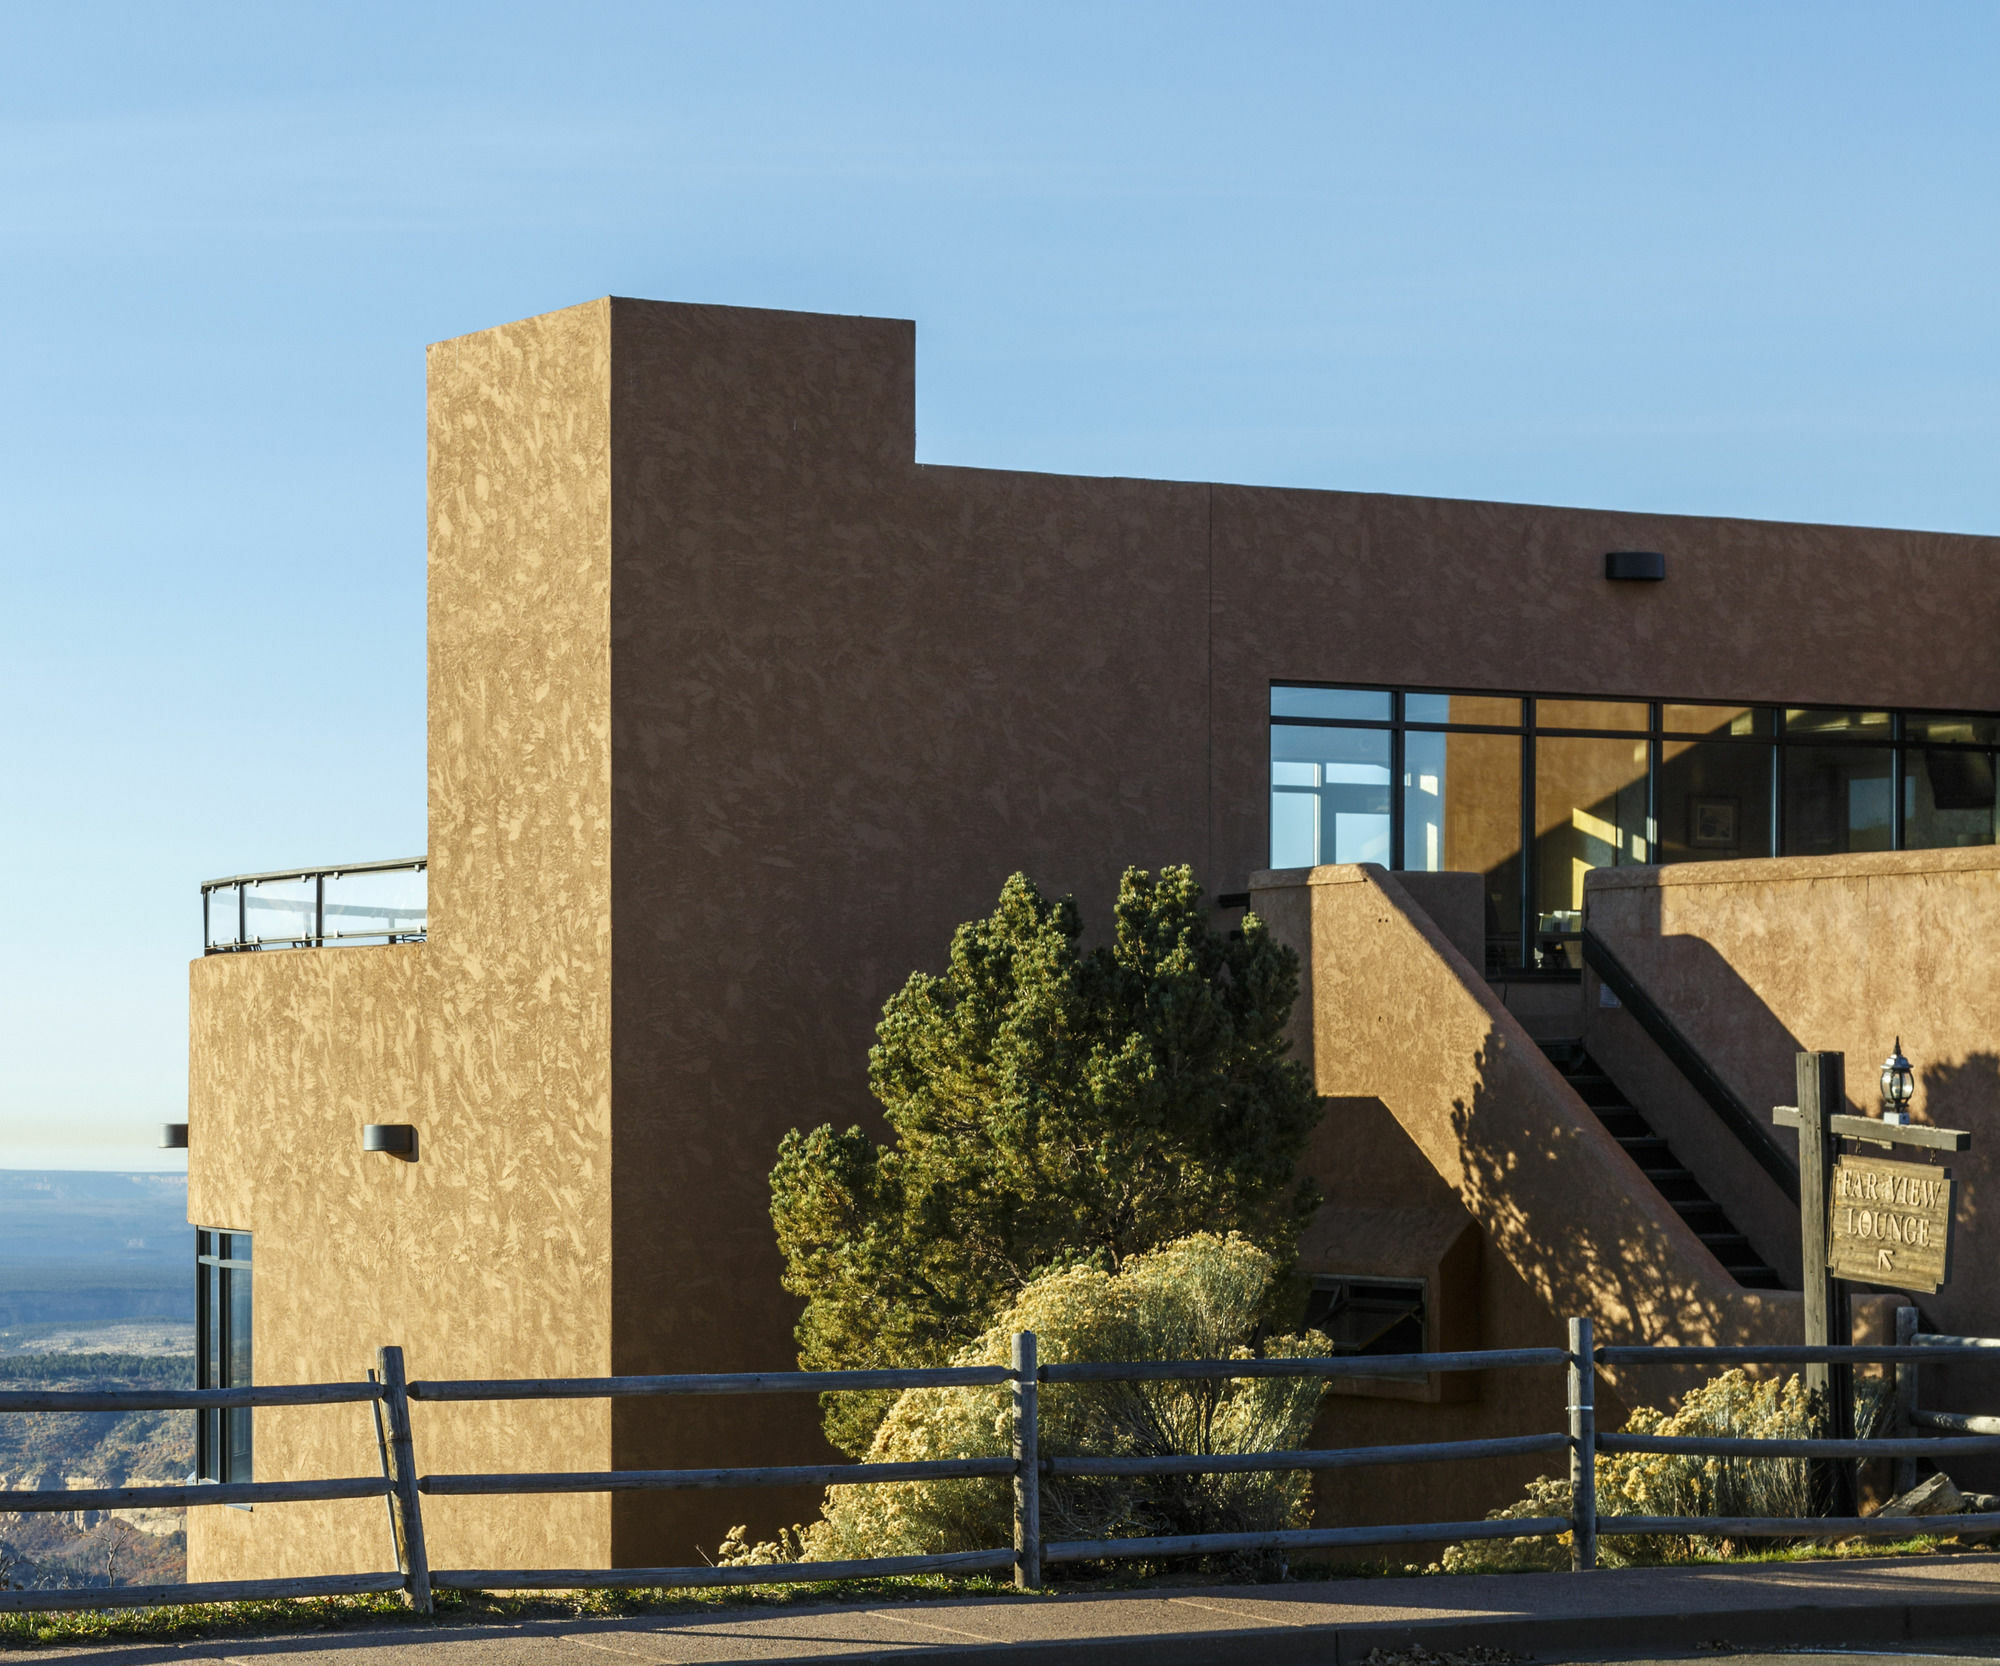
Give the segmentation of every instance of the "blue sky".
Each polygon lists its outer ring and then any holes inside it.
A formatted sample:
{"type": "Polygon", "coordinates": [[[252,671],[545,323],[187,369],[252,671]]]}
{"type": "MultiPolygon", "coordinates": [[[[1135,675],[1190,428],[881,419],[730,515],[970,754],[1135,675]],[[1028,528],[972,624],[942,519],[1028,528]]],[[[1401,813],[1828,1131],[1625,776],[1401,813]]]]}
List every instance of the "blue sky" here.
{"type": "Polygon", "coordinates": [[[0,1166],[156,1164],[149,1125],[184,1113],[186,961],[199,948],[197,881],[220,874],[423,849],[423,344],[605,293],[912,317],[919,323],[919,452],[926,460],[2000,532],[2000,314],[1992,301],[2000,251],[2000,9],[1989,5],[756,5],[15,6],[0,60],[0,829],[0,1166]]]}

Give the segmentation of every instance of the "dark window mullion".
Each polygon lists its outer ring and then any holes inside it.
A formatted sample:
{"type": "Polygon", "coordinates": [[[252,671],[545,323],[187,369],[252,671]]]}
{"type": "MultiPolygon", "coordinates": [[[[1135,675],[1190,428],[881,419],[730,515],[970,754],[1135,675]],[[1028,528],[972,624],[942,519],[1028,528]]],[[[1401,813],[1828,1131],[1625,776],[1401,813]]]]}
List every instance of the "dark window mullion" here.
{"type": "Polygon", "coordinates": [[[1904,728],[1903,714],[1899,711],[1891,711],[1891,776],[1890,809],[1891,850],[1905,849],[1904,728]]]}
{"type": "Polygon", "coordinates": [[[1660,778],[1663,767],[1663,743],[1661,735],[1664,720],[1663,703],[1656,701],[1650,705],[1651,732],[1647,742],[1646,830],[1648,863],[1657,865],[1659,861],[1659,810],[1658,797],[1660,778]]]}
{"type": "Polygon", "coordinates": [[[1781,738],[1773,742],[1771,749],[1771,855],[1775,857],[1783,854],[1786,849],[1784,819],[1786,799],[1787,750],[1781,738]]]}
{"type": "Polygon", "coordinates": [[[1390,844],[1388,867],[1393,871],[1402,871],[1405,866],[1405,746],[1402,720],[1404,716],[1404,697],[1402,691],[1391,691],[1391,714],[1394,725],[1391,731],[1390,762],[1390,844]]]}
{"type": "Polygon", "coordinates": [[[1533,947],[1539,889],[1534,860],[1535,806],[1535,738],[1536,702],[1534,697],[1523,697],[1520,831],[1519,941],[1516,962],[1524,969],[1534,968],[1533,947]]]}

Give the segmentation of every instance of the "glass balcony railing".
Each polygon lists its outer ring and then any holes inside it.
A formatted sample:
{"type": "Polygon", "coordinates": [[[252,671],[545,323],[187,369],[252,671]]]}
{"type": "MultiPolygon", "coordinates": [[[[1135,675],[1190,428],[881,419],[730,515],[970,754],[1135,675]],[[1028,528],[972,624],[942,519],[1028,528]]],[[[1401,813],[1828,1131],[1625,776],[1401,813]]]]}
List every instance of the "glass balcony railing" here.
{"type": "Polygon", "coordinates": [[[235,876],[206,882],[201,885],[205,954],[254,950],[423,941],[427,934],[427,857],[417,857],[327,868],[235,876]]]}

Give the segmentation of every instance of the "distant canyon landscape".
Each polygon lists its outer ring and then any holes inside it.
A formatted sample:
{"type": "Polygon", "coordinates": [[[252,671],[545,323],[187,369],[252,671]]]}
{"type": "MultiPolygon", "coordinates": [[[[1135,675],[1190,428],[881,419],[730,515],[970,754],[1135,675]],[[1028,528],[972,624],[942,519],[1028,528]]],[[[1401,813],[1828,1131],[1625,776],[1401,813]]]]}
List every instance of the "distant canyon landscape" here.
{"type": "MultiPolygon", "coordinates": [[[[183,1174],[0,1170],[0,1389],[194,1386],[193,1253],[183,1174]]],[[[192,1413],[134,1413],[11,1413],[0,1415],[0,1507],[6,1491],[180,1481],[195,1467],[192,1413]]],[[[163,1510],[27,1514],[0,1509],[0,1583],[24,1589],[176,1582],[185,1572],[184,1512],[163,1510]]]]}

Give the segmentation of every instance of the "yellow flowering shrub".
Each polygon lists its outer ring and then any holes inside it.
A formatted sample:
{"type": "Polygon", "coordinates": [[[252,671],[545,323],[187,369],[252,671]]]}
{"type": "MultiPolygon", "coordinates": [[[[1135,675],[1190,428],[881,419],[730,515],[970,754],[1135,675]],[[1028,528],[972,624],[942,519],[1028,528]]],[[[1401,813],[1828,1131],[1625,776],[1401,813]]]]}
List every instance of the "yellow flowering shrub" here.
{"type": "MultiPolygon", "coordinates": [[[[1042,1363],[1259,1357],[1252,1344],[1276,1272],[1270,1257],[1243,1237],[1197,1234],[1126,1260],[1117,1274],[1081,1267],[1030,1283],[994,1326],[953,1358],[954,1365],[1007,1364],[1014,1331],[1034,1331],[1042,1363]]],[[[1290,1449],[1306,1445],[1325,1384],[1311,1378],[1043,1385],[1039,1402],[1040,1450],[1044,1456],[1208,1454],[1290,1449]]],[[[998,1547],[1012,1543],[1011,1482],[997,1478],[830,1487],[819,1520],[774,1540],[750,1545],[739,1528],[720,1547],[718,1562],[820,1561],[998,1547]]],[[[1311,1498],[1308,1475],[1265,1473],[1127,1478],[1043,1477],[1042,1518],[1044,1540],[1274,1529],[1306,1523],[1311,1498]]],[[[865,1460],[882,1463],[1004,1455],[1012,1449],[1008,1388],[920,1389],[898,1394],[865,1460]]],[[[1310,1333],[1265,1340],[1262,1357],[1321,1356],[1331,1350],[1326,1336],[1310,1333]]]]}
{"type": "MultiPolygon", "coordinates": [[[[1717,1540],[1704,1536],[1616,1535],[1611,1522],[1617,1516],[1803,1517],[1814,1513],[1808,1459],[1724,1458],[1662,1453],[1600,1454],[1596,1463],[1600,1566],[1622,1566],[1684,1561],[1715,1552],[1717,1540]]],[[[1755,1378],[1736,1368],[1691,1391],[1672,1415],[1641,1406],[1629,1415],[1623,1433],[1639,1435],[1769,1439],[1808,1438],[1814,1430],[1809,1399],[1801,1378],[1755,1378]]],[[[1467,1541],[1449,1546],[1436,1569],[1446,1572],[1525,1571],[1569,1566],[1571,1534],[1545,1540],[1467,1541]]],[[[1570,1493],[1568,1479],[1543,1476],[1532,1482],[1523,1498],[1487,1519],[1514,1519],[1569,1515],[1570,1493]]],[[[1892,1391],[1881,1380],[1864,1379],[1856,1383],[1855,1428],[1862,1439],[1879,1433],[1890,1411],[1892,1391]]]]}

